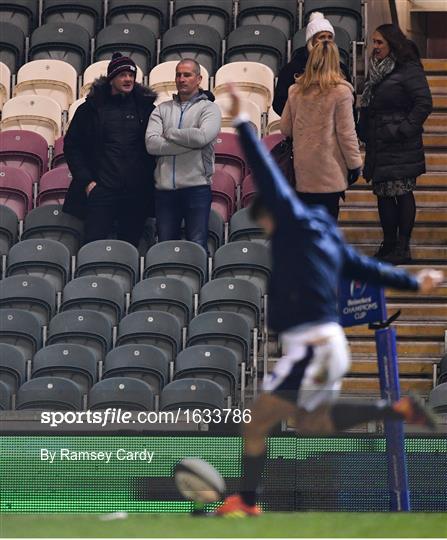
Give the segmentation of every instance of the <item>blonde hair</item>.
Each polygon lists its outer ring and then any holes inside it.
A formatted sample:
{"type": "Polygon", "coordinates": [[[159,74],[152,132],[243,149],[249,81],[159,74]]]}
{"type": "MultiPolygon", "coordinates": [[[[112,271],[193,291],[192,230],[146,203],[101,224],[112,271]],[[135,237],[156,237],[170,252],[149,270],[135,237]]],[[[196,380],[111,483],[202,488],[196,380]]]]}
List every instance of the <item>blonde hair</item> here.
{"type": "Polygon", "coordinates": [[[318,85],[322,92],[328,90],[345,80],[344,76],[340,68],[340,58],[338,48],[334,42],[324,41],[314,45],[310,53],[306,66],[304,74],[296,78],[295,81],[299,92],[304,92],[309,89],[312,85],[318,85]]]}

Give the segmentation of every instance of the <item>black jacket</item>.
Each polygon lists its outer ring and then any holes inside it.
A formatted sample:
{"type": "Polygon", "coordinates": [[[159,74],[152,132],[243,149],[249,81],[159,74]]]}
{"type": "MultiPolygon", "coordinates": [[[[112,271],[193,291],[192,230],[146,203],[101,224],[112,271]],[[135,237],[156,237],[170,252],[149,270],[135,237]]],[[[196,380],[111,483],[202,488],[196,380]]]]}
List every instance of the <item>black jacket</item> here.
{"type": "MultiPolygon", "coordinates": [[[[105,76],[101,77],[93,86],[85,101],[76,111],[64,140],[64,152],[66,160],[73,178],[65,198],[63,211],[81,219],[85,217],[87,198],[85,187],[92,181],[99,182],[101,157],[104,151],[104,114],[110,99],[109,85],[105,76]]],[[[150,89],[136,83],[131,97],[135,102],[135,109],[138,116],[141,133],[138,139],[141,143],[132,153],[132,176],[125,184],[131,187],[133,193],[137,196],[145,197],[148,202],[147,215],[153,215],[153,203],[155,158],[147,153],[145,146],[145,133],[150,115],[155,108],[154,103],[156,96],[150,89]],[[134,181],[136,176],[140,179],[139,183],[134,181]]]]}
{"type": "Polygon", "coordinates": [[[424,122],[432,110],[432,97],[422,65],[416,59],[401,64],[397,64],[394,70],[376,86],[372,100],[367,108],[361,108],[358,130],[360,139],[366,143],[366,153],[364,171],[364,177],[375,182],[380,182],[405,178],[414,178],[426,172],[422,134],[424,122]]]}

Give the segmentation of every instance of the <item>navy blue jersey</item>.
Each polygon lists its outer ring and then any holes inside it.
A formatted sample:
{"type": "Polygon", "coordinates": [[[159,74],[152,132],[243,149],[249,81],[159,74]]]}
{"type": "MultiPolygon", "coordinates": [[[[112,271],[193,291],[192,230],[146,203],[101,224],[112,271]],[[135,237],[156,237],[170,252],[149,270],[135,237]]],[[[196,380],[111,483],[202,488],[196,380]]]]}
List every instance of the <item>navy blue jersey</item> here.
{"type": "Polygon", "coordinates": [[[339,321],[337,306],[337,292],[340,278],[356,279],[373,284],[407,290],[418,290],[418,281],[406,271],[359,254],[354,248],[346,243],[335,222],[323,208],[306,206],[298,199],[265,147],[257,138],[248,122],[239,119],[236,123],[241,143],[257,187],[265,205],[274,218],[276,229],[271,239],[272,259],[272,272],[269,289],[269,324],[274,331],[282,332],[300,325],[339,321]]]}

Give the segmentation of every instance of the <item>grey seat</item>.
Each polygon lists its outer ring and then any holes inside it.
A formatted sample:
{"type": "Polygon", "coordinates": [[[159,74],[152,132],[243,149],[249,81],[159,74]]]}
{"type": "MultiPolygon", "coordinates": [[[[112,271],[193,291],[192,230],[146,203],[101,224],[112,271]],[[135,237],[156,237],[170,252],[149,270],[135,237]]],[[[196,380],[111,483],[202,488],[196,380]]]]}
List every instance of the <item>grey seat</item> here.
{"type": "Polygon", "coordinates": [[[231,396],[233,402],[236,401],[236,395],[239,376],[238,360],[236,355],[231,349],[217,345],[196,345],[187,348],[180,352],[176,359],[174,375],[175,380],[187,378],[199,378],[212,380],[218,384],[222,388],[225,397],[231,396]]]}
{"type": "Polygon", "coordinates": [[[22,351],[18,348],[12,345],[4,343],[0,343],[0,380],[10,388],[12,394],[15,394],[17,390],[26,380],[26,360],[22,351]]]}
{"type": "Polygon", "coordinates": [[[7,276],[20,275],[26,275],[43,277],[53,286],[56,291],[61,291],[69,278],[71,258],[68,250],[65,245],[57,241],[49,239],[28,239],[14,245],[11,249],[8,257],[7,276]]]}
{"type": "MultiPolygon", "coordinates": [[[[340,56],[340,60],[348,69],[350,66],[351,38],[346,30],[340,27],[334,27],[335,33],[335,41],[339,49],[340,56]]],[[[306,29],[302,28],[295,33],[292,43],[292,57],[306,49],[306,29]]]]}
{"type": "Polygon", "coordinates": [[[251,348],[251,337],[249,324],[244,317],[236,313],[224,312],[208,312],[196,316],[191,322],[188,329],[187,347],[195,345],[220,345],[232,350],[236,355],[239,366],[243,363],[248,364],[251,348]]]}
{"type": "Polygon", "coordinates": [[[227,40],[226,63],[240,61],[247,61],[258,62],[266,65],[271,68],[275,75],[276,75],[283,65],[287,55],[287,39],[282,31],[272,26],[262,25],[248,25],[237,28],[230,33],[227,40]]]}
{"type": "Polygon", "coordinates": [[[85,395],[91,386],[97,382],[98,374],[97,360],[94,354],[89,348],[76,344],[65,343],[50,345],[39,350],[34,357],[32,364],[32,378],[47,376],[53,376],[60,377],[71,380],[79,386],[85,395]]]}
{"type": "Polygon", "coordinates": [[[4,411],[11,410],[12,406],[12,392],[10,388],[6,383],[1,380],[0,381],[0,410],[4,411]]]}
{"type": "Polygon", "coordinates": [[[70,309],[53,317],[49,325],[47,343],[49,345],[59,343],[75,343],[89,348],[95,355],[97,361],[103,360],[105,356],[112,346],[112,325],[110,320],[104,315],[96,311],[85,309],[86,310],[70,309]]]}
{"type": "Polygon", "coordinates": [[[68,410],[72,411],[81,410],[83,402],[82,391],[78,384],[68,379],[60,377],[53,377],[47,376],[32,379],[24,383],[19,389],[17,393],[16,404],[16,410],[23,410],[27,409],[35,410],[56,411],[68,410]]]}
{"type": "Polygon", "coordinates": [[[225,224],[223,219],[221,215],[213,209],[211,209],[210,214],[208,228],[208,248],[210,256],[214,256],[215,252],[224,244],[224,234],[225,224]]]}
{"type": "Polygon", "coordinates": [[[169,21],[169,3],[164,0],[152,0],[149,2],[146,0],[109,0],[107,16],[107,25],[122,23],[136,23],[144,26],[153,33],[156,38],[160,37],[161,33],[167,28],[169,21]]]}
{"type": "Polygon", "coordinates": [[[260,243],[247,241],[230,242],[222,247],[215,253],[214,262],[213,279],[221,277],[231,277],[247,279],[251,282],[258,286],[262,293],[265,294],[270,276],[271,272],[271,256],[269,248],[265,245],[260,243]]]}
{"type": "Polygon", "coordinates": [[[220,0],[217,2],[214,0],[176,0],[175,4],[174,19],[174,26],[188,24],[186,25],[196,24],[207,25],[218,31],[221,39],[224,39],[230,29],[232,18],[233,8],[233,4],[232,0],[220,0]]]}
{"type": "Polygon", "coordinates": [[[200,295],[199,312],[202,313],[212,311],[235,312],[245,317],[251,328],[260,327],[261,309],[261,291],[257,286],[247,280],[236,278],[217,278],[205,284],[201,291],[200,295]]]}
{"type": "Polygon", "coordinates": [[[41,323],[39,319],[35,314],[23,309],[14,309],[2,308],[0,311],[0,343],[6,343],[14,346],[21,350],[26,360],[30,362],[36,351],[42,346],[42,332],[41,323]]]}
{"type": "Polygon", "coordinates": [[[174,240],[161,242],[151,247],[146,254],[145,261],[144,278],[161,276],[174,277],[181,279],[190,285],[194,293],[198,293],[206,279],[207,273],[207,255],[203,247],[195,243],[184,240],[174,240]]]}
{"type": "Polygon", "coordinates": [[[146,344],[155,346],[165,352],[167,357],[170,361],[174,359],[180,349],[181,343],[181,329],[180,324],[176,317],[169,313],[158,311],[142,311],[140,312],[132,313],[123,318],[119,325],[116,345],[133,344],[146,344]]]}
{"type": "Polygon", "coordinates": [[[429,403],[433,410],[437,413],[447,413],[447,382],[440,384],[433,389],[430,393],[429,398],[429,403]]]}
{"type": "Polygon", "coordinates": [[[439,370],[438,383],[439,384],[447,382],[447,354],[445,355],[444,355],[440,362],[438,369],[439,370]]]}
{"type": "Polygon", "coordinates": [[[84,276],[71,280],[65,287],[63,291],[63,299],[61,311],[73,309],[86,309],[98,311],[108,318],[112,325],[115,326],[124,314],[125,308],[125,303],[124,292],[121,286],[113,281],[111,278],[103,277],[84,276]]]}
{"type": "Polygon", "coordinates": [[[211,26],[200,24],[183,24],[174,27],[165,32],[162,37],[162,46],[160,56],[160,62],[171,61],[179,61],[183,58],[193,58],[207,70],[210,75],[214,75],[217,68],[220,67],[221,41],[221,37],[218,31],[211,26]]]}
{"type": "Polygon", "coordinates": [[[113,53],[118,50],[124,55],[132,58],[136,65],[140,67],[144,73],[148,73],[156,62],[156,39],[154,34],[146,27],[140,24],[128,23],[116,23],[101,30],[97,35],[96,42],[95,61],[111,59],[113,53]]]}
{"type": "Polygon", "coordinates": [[[30,60],[47,59],[55,59],[64,61],[72,65],[78,74],[82,73],[89,63],[90,47],[90,36],[87,30],[80,25],[68,22],[48,23],[37,28],[31,35],[29,56],[30,60]]]}
{"type": "Polygon", "coordinates": [[[0,205],[0,255],[6,255],[11,247],[17,242],[18,234],[18,227],[19,221],[17,216],[13,210],[4,205],[0,205]]]}
{"type": "Polygon", "coordinates": [[[161,395],[160,406],[160,410],[165,411],[180,409],[210,409],[211,411],[215,409],[223,409],[225,406],[225,399],[224,392],[220,385],[213,381],[205,379],[186,378],[173,381],[164,387],[161,395]]]}
{"type": "Polygon", "coordinates": [[[94,37],[96,33],[102,26],[103,8],[103,4],[102,0],[44,0],[43,4],[42,19],[43,23],[63,23],[68,22],[77,24],[85,28],[91,37],[94,37]]]}
{"type": "Polygon", "coordinates": [[[66,213],[62,212],[62,206],[58,205],[45,205],[34,209],[26,215],[22,240],[33,238],[46,238],[56,240],[64,244],[68,249],[71,255],[76,254],[82,241],[83,235],[83,223],[76,218],[66,213]]]}
{"type": "Polygon", "coordinates": [[[12,74],[16,73],[23,63],[24,59],[25,43],[25,35],[21,29],[13,24],[2,20],[0,23],[0,62],[6,64],[12,74]]]}
{"type": "Polygon", "coordinates": [[[89,409],[96,410],[103,410],[112,407],[118,407],[128,411],[151,411],[154,407],[154,395],[150,386],[145,382],[136,378],[126,377],[111,377],[113,378],[104,379],[94,385],[90,390],[88,399],[89,409]]]}
{"type": "Polygon", "coordinates": [[[157,310],[170,313],[176,317],[182,327],[187,326],[191,317],[193,310],[193,293],[191,288],[188,284],[177,278],[161,277],[152,277],[139,282],[134,288],[132,292],[132,301],[128,312],[134,312],[148,310],[157,310]]]}
{"type": "Polygon", "coordinates": [[[362,37],[362,5],[361,0],[304,0],[304,23],[306,26],[311,13],[315,11],[322,12],[330,21],[334,26],[344,28],[350,36],[351,40],[361,41],[362,37]]]}
{"type": "Polygon", "coordinates": [[[25,36],[29,36],[31,32],[36,26],[38,22],[39,0],[0,0],[0,20],[3,22],[11,23],[20,29],[25,36]]]}
{"type": "Polygon", "coordinates": [[[244,240],[257,241],[265,241],[265,234],[261,227],[254,221],[250,217],[250,208],[244,208],[234,213],[230,222],[230,228],[229,241],[231,242],[244,240]]]}
{"type": "Polygon", "coordinates": [[[251,25],[266,25],[274,27],[282,31],[287,38],[291,36],[295,30],[297,17],[297,4],[296,0],[241,0],[239,5],[238,20],[238,26],[251,25]]]}
{"type": "Polygon", "coordinates": [[[164,351],[152,345],[140,344],[139,345],[127,344],[115,348],[107,354],[104,364],[103,371],[103,379],[111,377],[128,377],[141,379],[151,387],[155,395],[160,395],[161,389],[169,382],[169,361],[164,351]]]}
{"type": "Polygon", "coordinates": [[[55,310],[56,304],[56,292],[53,286],[42,277],[34,276],[11,276],[0,281],[0,308],[10,308],[23,309],[35,314],[41,325],[47,325],[55,310]]]}
{"type": "Polygon", "coordinates": [[[125,292],[130,292],[138,278],[139,270],[139,257],[137,249],[132,245],[127,242],[119,240],[98,240],[84,245],[78,252],[77,260],[76,277],[89,276],[98,276],[109,277],[121,284],[122,287],[125,292]]]}

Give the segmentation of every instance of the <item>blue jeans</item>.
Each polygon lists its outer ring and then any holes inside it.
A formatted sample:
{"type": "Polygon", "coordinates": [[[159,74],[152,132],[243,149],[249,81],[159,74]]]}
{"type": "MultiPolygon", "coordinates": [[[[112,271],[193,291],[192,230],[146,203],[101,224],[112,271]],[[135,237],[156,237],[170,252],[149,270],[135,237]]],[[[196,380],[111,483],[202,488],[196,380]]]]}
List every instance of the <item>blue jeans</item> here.
{"type": "Polygon", "coordinates": [[[204,185],[195,187],[172,190],[156,190],[155,205],[155,210],[157,223],[158,241],[175,240],[181,239],[181,228],[182,220],[185,220],[185,225],[186,239],[200,245],[208,252],[207,242],[208,236],[208,224],[212,198],[211,189],[210,185],[204,185]]]}

